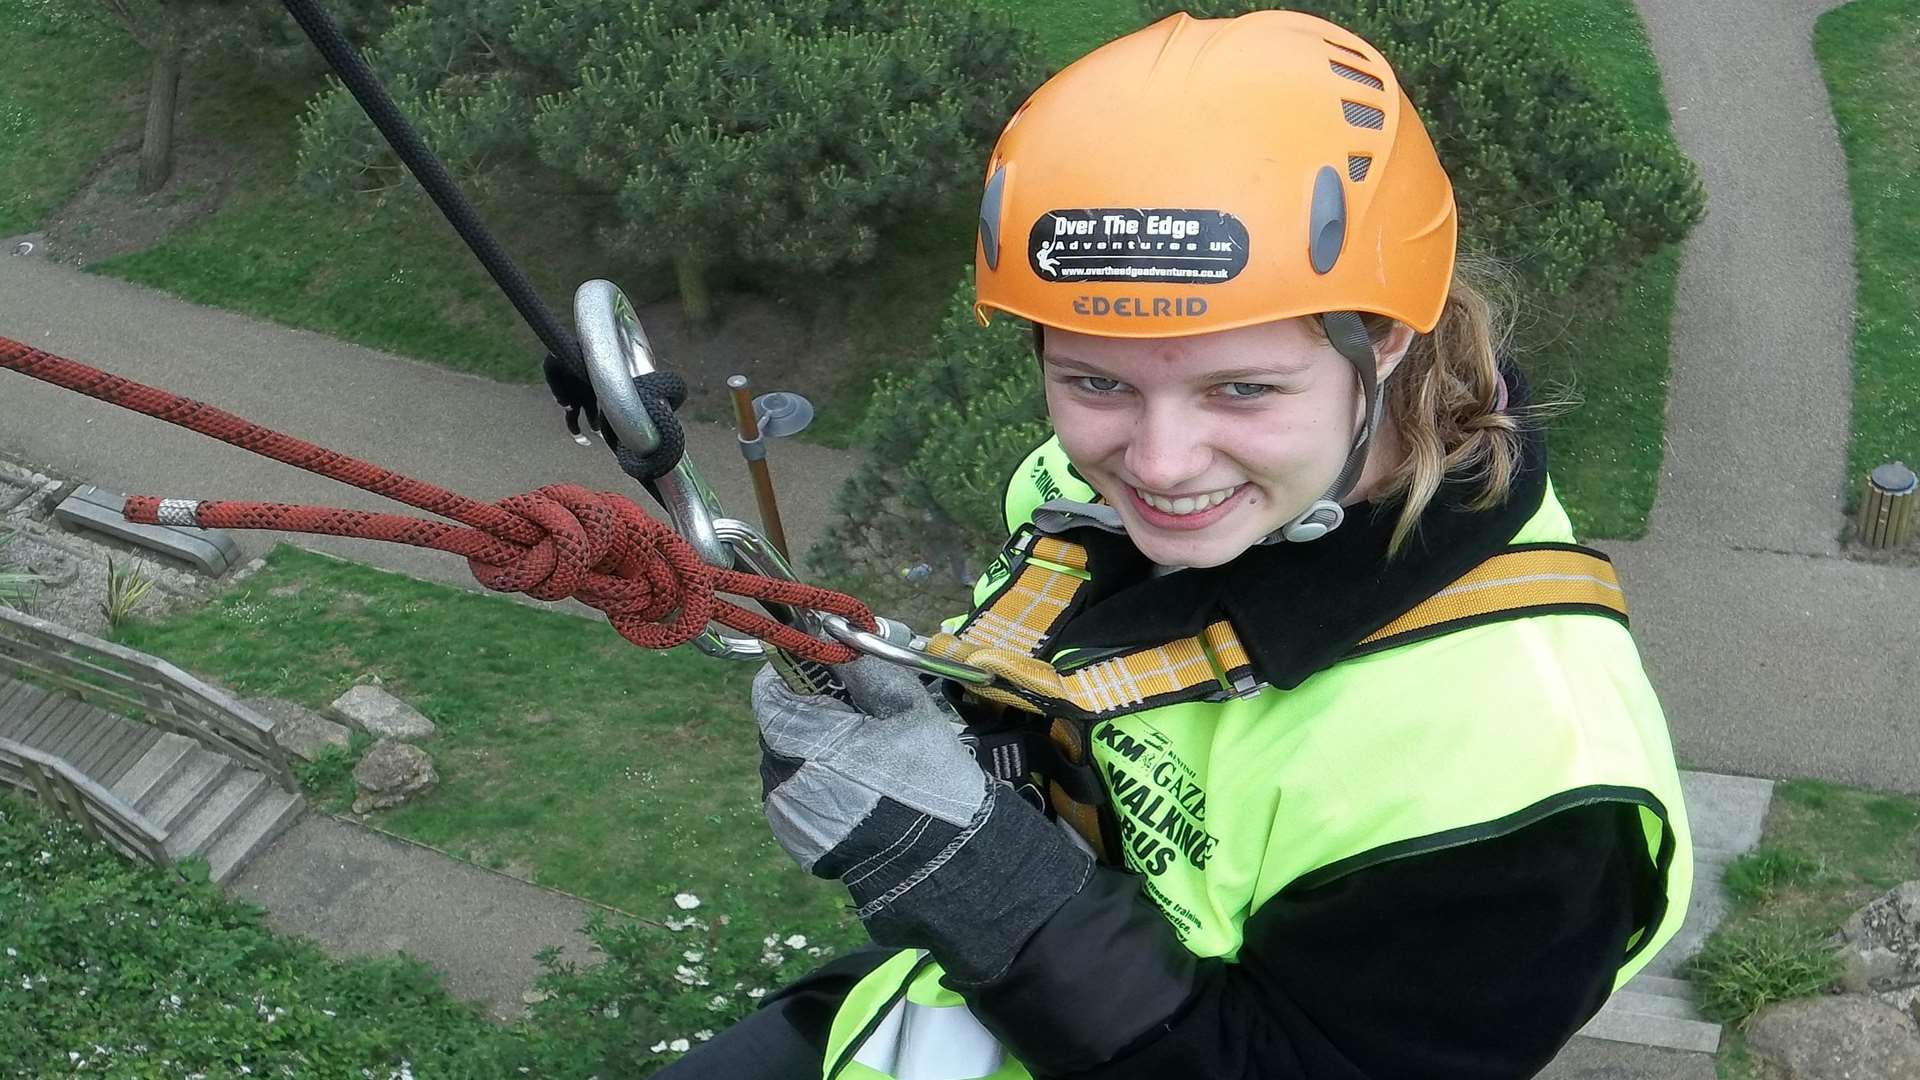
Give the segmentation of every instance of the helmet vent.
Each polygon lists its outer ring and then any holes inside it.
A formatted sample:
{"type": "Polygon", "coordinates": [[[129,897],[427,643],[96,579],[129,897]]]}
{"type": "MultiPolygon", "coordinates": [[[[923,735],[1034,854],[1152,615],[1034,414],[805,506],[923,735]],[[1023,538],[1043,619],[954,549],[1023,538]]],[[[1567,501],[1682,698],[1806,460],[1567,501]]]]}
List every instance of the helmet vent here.
{"type": "Polygon", "coordinates": [[[1350,181],[1357,183],[1365,180],[1369,172],[1372,161],[1372,157],[1361,155],[1350,155],[1348,161],[1348,173],[1350,181]]]}
{"type": "Polygon", "coordinates": [[[1323,41],[1334,48],[1364,60],[1371,60],[1366,54],[1349,46],[1331,40],[1323,38],[1323,41]]]}
{"type": "Polygon", "coordinates": [[[1357,127],[1379,130],[1384,128],[1385,113],[1382,109],[1356,102],[1343,100],[1342,105],[1343,113],[1348,123],[1357,127]]]}
{"type": "Polygon", "coordinates": [[[1376,90],[1384,90],[1384,84],[1382,80],[1364,71],[1346,65],[1338,61],[1329,61],[1332,70],[1337,74],[1343,77],[1368,86],[1376,90]]]}

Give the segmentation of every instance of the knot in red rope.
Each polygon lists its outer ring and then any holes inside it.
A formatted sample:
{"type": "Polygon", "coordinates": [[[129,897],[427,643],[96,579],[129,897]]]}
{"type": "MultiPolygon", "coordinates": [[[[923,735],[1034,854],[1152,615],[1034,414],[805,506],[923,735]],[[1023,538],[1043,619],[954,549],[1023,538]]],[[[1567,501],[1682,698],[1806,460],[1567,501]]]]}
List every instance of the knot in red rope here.
{"type": "Polygon", "coordinates": [[[538,542],[521,548],[518,559],[502,566],[468,559],[474,577],[491,590],[522,593],[547,601],[575,598],[603,612],[624,637],[648,648],[665,649],[693,640],[716,615],[715,568],[707,566],[685,540],[617,493],[595,493],[577,485],[557,484],[499,500],[495,505],[532,523],[545,534],[538,542]]]}
{"type": "Polygon", "coordinates": [[[720,591],[841,615],[864,630],[877,628],[870,610],[849,596],[822,588],[709,566],[686,540],[622,495],[561,483],[503,499],[493,504],[539,529],[542,538],[529,545],[498,537],[514,554],[509,562],[470,557],[468,563],[477,580],[490,589],[523,593],[545,601],[574,598],[604,613],[622,637],[648,648],[667,649],[693,640],[713,621],[759,638],[797,656],[823,663],[848,663],[858,654],[848,646],[822,640],[718,598],[720,591]]]}

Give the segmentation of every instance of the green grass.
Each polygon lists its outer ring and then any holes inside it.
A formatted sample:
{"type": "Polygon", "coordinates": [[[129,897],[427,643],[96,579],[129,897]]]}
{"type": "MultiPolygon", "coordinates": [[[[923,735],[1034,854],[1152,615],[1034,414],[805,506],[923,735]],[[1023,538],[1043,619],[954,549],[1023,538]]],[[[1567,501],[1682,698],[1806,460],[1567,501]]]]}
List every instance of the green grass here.
{"type": "MultiPolygon", "coordinates": [[[[125,642],[250,694],[269,694],[321,708],[362,676],[373,675],[435,722],[440,733],[426,745],[442,778],[439,789],[417,803],[373,815],[380,826],[512,873],[632,912],[657,914],[677,892],[693,892],[718,911],[769,922],[768,932],[801,932],[829,942],[857,935],[841,891],[800,871],[770,839],[759,806],[756,736],[748,704],[749,667],[709,659],[686,647],[661,654],[629,644],[604,623],[418,581],[282,546],[244,588],[197,612],[159,624],[133,624],[125,642]]],[[[344,762],[335,758],[303,769],[322,805],[345,809],[344,762]]]]}
{"type": "Polygon", "coordinates": [[[127,37],[99,21],[78,17],[46,0],[0,0],[0,93],[0,237],[29,230],[74,192],[115,134],[135,123],[138,99],[128,92],[142,68],[140,56],[127,37]]]}
{"type": "Polygon", "coordinates": [[[1043,58],[1050,69],[1061,68],[1103,44],[1146,24],[1138,0],[982,0],[982,6],[1007,13],[1029,30],[1040,43],[1043,58]]]}
{"type": "Polygon", "coordinates": [[[1822,993],[1839,975],[1838,958],[1824,942],[1859,907],[1909,878],[1920,855],[1920,800],[1849,788],[1818,781],[1794,781],[1778,784],[1759,848],[1729,864],[1725,881],[1734,907],[1728,920],[1713,934],[1689,968],[1703,1014],[1720,1022],[1738,1024],[1772,1002],[1822,993]]]}
{"type": "Polygon", "coordinates": [[[1853,430],[1849,464],[1855,478],[1890,458],[1920,464],[1920,251],[1913,242],[1920,230],[1920,80],[1911,58],[1920,45],[1920,26],[1913,0],[1858,0],[1822,16],[1815,25],[1815,52],[1824,74],[1848,163],[1855,232],[1857,287],[1854,351],[1853,430]]]}
{"type": "MultiPolygon", "coordinates": [[[[1642,535],[1656,495],[1662,458],[1670,347],[1670,329],[1680,252],[1670,248],[1634,268],[1613,298],[1586,296],[1562,310],[1535,313],[1523,323],[1517,343],[1530,372],[1544,385],[1535,389],[1541,397],[1565,392],[1580,404],[1554,421],[1550,436],[1552,474],[1578,534],[1588,538],[1630,538],[1642,535]]],[[[1671,140],[1671,123],[1658,68],[1637,15],[1628,0],[1520,0],[1550,14],[1558,37],[1602,98],[1616,102],[1637,128],[1671,140]]]]}
{"type": "MultiPolygon", "coordinates": [[[[296,116],[318,83],[269,79],[240,65],[207,63],[192,71],[183,92],[187,121],[196,132],[219,141],[234,161],[234,192],[220,212],[144,251],[103,260],[90,269],[176,293],[193,301],[237,310],[508,382],[537,381],[542,350],[494,284],[438,213],[412,187],[389,197],[336,202],[306,193],[295,180],[296,116]]],[[[562,319],[570,316],[572,288],[588,276],[607,276],[632,287],[637,272],[596,262],[572,238],[589,234],[587,205],[522,189],[510,213],[498,205],[482,210],[562,319]]],[[[551,177],[533,177],[530,186],[552,183],[551,177]]]]}

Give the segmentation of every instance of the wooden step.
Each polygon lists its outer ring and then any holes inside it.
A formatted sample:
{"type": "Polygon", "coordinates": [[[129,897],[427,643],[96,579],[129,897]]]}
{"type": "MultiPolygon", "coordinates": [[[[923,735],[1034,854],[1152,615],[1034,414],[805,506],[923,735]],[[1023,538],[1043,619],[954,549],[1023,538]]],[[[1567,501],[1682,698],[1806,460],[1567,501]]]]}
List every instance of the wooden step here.
{"type": "Polygon", "coordinates": [[[165,846],[170,856],[176,860],[202,854],[217,838],[223,828],[246,812],[271,785],[265,775],[246,769],[236,769],[225,778],[190,815],[182,817],[170,830],[165,846]]]}
{"type": "Polygon", "coordinates": [[[135,725],[135,729],[117,747],[114,753],[102,755],[95,778],[104,786],[111,787],[141,759],[165,734],[158,729],[142,725],[135,725]]]}
{"type": "Polygon", "coordinates": [[[53,715],[48,734],[40,740],[39,746],[49,753],[65,758],[77,747],[99,733],[97,728],[89,723],[90,711],[84,703],[74,699],[66,699],[53,715]]]}
{"type": "Polygon", "coordinates": [[[210,879],[221,884],[233,877],[254,857],[297,820],[305,808],[305,799],[299,795],[270,786],[245,813],[231,821],[220,837],[205,852],[210,879]]]}
{"type": "Polygon", "coordinates": [[[89,776],[93,775],[90,767],[102,749],[109,747],[117,740],[128,732],[128,723],[89,705],[85,707],[85,715],[73,721],[76,725],[89,729],[93,733],[72,745],[63,755],[68,762],[89,776]]]}
{"type": "Polygon", "coordinates": [[[20,734],[16,737],[17,741],[40,748],[42,739],[55,730],[53,721],[65,699],[57,695],[41,693],[40,701],[32,710],[19,728],[20,734]]]}
{"type": "Polygon", "coordinates": [[[110,789],[124,801],[137,807],[155,786],[170,776],[177,763],[198,746],[192,739],[173,733],[163,733],[153,746],[127,769],[122,776],[110,785],[110,789]]]}
{"type": "Polygon", "coordinates": [[[164,781],[156,786],[135,806],[161,829],[171,834],[183,820],[196,811],[236,767],[230,758],[195,748],[187,754],[164,781]]]}

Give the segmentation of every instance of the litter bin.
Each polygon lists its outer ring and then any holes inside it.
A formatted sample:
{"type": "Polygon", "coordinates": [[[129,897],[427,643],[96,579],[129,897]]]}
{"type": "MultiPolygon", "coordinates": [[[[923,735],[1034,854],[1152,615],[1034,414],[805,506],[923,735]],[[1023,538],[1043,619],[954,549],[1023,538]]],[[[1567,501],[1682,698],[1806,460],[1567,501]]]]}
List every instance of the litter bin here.
{"type": "Polygon", "coordinates": [[[1870,548],[1891,548],[1905,544],[1911,532],[1916,491],[1920,491],[1920,477],[1903,463],[1897,461],[1880,465],[1869,474],[1859,516],[1859,534],[1863,543],[1870,548]]]}

